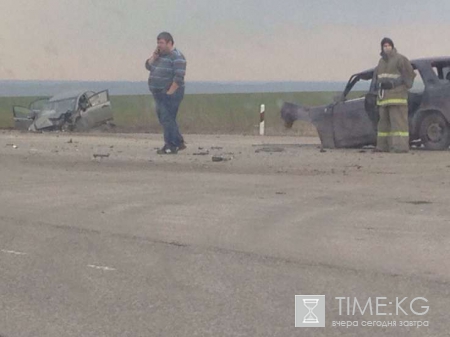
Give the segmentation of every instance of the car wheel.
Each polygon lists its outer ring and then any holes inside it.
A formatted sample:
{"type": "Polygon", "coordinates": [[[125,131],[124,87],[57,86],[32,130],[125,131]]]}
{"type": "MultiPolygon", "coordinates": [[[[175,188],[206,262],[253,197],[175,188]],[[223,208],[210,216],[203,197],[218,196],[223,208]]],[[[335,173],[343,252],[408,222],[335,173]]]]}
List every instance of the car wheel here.
{"type": "Polygon", "coordinates": [[[419,135],[423,144],[427,150],[445,150],[449,148],[450,142],[450,129],[448,124],[446,120],[442,114],[436,112],[425,116],[420,125],[419,135]]]}

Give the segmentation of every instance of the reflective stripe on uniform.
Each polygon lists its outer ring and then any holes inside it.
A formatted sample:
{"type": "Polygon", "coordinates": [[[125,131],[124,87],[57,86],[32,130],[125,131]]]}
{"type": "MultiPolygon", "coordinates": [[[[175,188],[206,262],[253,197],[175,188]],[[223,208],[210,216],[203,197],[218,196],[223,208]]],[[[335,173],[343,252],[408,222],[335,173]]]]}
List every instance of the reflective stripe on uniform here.
{"type": "Polygon", "coordinates": [[[393,136],[408,137],[409,137],[409,132],[405,132],[398,131],[394,132],[390,132],[390,135],[393,136]]]}
{"type": "Polygon", "coordinates": [[[378,100],[377,103],[378,106],[391,105],[407,105],[407,99],[387,99],[385,100],[378,100]]]}
{"type": "Polygon", "coordinates": [[[400,75],[398,74],[393,74],[385,73],[381,73],[383,74],[379,74],[378,77],[379,79],[384,78],[389,78],[396,79],[400,77],[400,75]]]}
{"type": "Polygon", "coordinates": [[[406,132],[396,131],[394,132],[378,132],[378,137],[383,137],[396,136],[405,137],[409,137],[409,132],[406,132]]]}

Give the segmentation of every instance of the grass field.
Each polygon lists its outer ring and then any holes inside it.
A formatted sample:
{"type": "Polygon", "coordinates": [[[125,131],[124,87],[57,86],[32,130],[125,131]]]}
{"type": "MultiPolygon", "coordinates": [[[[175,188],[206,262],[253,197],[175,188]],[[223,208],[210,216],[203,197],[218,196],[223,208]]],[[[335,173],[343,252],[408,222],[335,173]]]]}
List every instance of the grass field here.
{"type": "MultiPolygon", "coordinates": [[[[331,92],[302,92],[298,93],[266,93],[244,94],[206,94],[186,95],[181,105],[178,120],[183,133],[218,133],[241,134],[257,134],[259,125],[259,114],[260,104],[266,104],[266,131],[268,135],[286,134],[315,135],[315,130],[311,125],[296,123],[292,130],[285,131],[280,115],[280,108],[284,102],[300,103],[304,105],[317,105],[330,103],[335,93],[331,92]]],[[[161,131],[155,115],[153,99],[149,94],[140,96],[112,96],[111,100],[114,112],[114,118],[118,131],[125,132],[156,132],[161,131]]],[[[35,97],[0,97],[0,128],[13,128],[12,109],[13,105],[27,106],[35,97]]]]}

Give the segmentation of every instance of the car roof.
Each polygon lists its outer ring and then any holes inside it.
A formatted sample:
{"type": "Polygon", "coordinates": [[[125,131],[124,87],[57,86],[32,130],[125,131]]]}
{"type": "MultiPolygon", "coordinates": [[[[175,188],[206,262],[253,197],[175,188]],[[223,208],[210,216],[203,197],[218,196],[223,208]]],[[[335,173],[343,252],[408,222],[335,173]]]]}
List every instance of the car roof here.
{"type": "Polygon", "coordinates": [[[63,100],[70,99],[74,99],[84,94],[87,94],[87,98],[89,98],[98,93],[100,93],[90,90],[86,90],[82,91],[78,90],[79,91],[69,91],[58,94],[54,96],[49,99],[49,102],[53,102],[63,100]]]}
{"type": "Polygon", "coordinates": [[[446,56],[448,57],[435,57],[425,58],[415,59],[411,61],[412,64],[425,63],[450,63],[450,57],[446,56]]]}
{"type": "MultiPolygon", "coordinates": [[[[416,69],[417,65],[424,64],[446,63],[450,64],[450,57],[448,56],[446,57],[434,57],[424,58],[414,59],[410,61],[412,65],[413,65],[416,69]]],[[[363,79],[368,80],[372,78],[373,70],[374,72],[375,68],[371,68],[366,70],[359,73],[354,74],[353,76],[357,76],[363,79]]]]}
{"type": "Polygon", "coordinates": [[[77,98],[83,94],[86,93],[91,93],[94,91],[86,90],[82,91],[78,90],[79,91],[69,91],[58,94],[50,98],[49,102],[51,102],[69,99],[77,98]]]}

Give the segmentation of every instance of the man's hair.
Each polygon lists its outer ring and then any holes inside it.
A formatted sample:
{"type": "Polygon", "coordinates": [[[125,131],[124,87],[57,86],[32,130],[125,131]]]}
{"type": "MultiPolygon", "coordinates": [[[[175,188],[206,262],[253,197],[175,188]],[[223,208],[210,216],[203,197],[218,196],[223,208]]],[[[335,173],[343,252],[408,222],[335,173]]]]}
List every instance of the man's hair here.
{"type": "Polygon", "coordinates": [[[157,40],[161,40],[159,39],[165,40],[168,44],[168,42],[172,42],[173,45],[174,43],[174,41],[172,35],[168,32],[162,32],[157,36],[157,40]]]}
{"type": "Polygon", "coordinates": [[[382,39],[381,44],[381,48],[383,48],[384,44],[388,44],[391,45],[392,48],[394,48],[394,43],[392,39],[387,37],[386,37],[382,39]]]}

